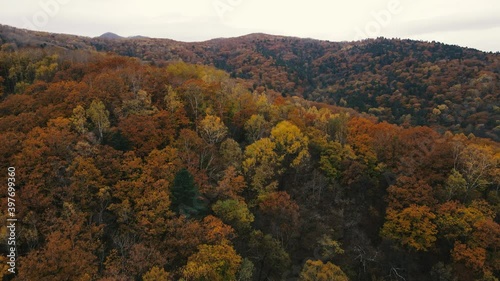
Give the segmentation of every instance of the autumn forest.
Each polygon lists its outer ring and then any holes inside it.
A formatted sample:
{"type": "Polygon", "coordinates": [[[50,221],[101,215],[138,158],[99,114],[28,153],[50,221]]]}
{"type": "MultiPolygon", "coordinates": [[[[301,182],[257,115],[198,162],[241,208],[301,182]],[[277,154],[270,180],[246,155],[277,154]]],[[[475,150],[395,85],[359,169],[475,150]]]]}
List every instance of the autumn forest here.
{"type": "MultiPolygon", "coordinates": [[[[376,281],[417,280],[446,281],[499,280],[500,272],[500,103],[500,55],[438,43],[378,38],[349,44],[259,34],[195,43],[146,38],[92,38],[27,31],[0,25],[0,179],[6,187],[9,166],[15,168],[16,263],[14,275],[9,270],[8,224],[1,224],[0,278],[17,281],[112,280],[254,281],[275,280],[325,281],[364,280],[376,281]]],[[[0,195],[2,221],[9,221],[7,187],[0,195]]]]}

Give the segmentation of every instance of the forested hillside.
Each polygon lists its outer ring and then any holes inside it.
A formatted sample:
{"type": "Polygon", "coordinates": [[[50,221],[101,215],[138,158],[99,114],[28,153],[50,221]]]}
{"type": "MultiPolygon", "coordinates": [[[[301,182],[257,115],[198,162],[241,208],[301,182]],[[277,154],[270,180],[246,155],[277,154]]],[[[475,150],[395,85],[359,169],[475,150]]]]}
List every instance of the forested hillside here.
{"type": "Polygon", "coordinates": [[[433,42],[422,42],[407,40],[391,40],[382,38],[357,42],[334,42],[259,34],[254,34],[237,38],[217,39],[204,42],[185,43],[166,39],[140,38],[125,38],[109,39],[101,37],[93,38],[25,31],[0,25],[0,39],[11,48],[26,46],[38,47],[55,46],[70,49],[106,51],[139,58],[143,61],[161,66],[169,62],[181,60],[190,63],[210,65],[226,71],[233,77],[247,79],[251,90],[273,90],[285,96],[299,96],[312,101],[319,101],[351,108],[374,115],[381,121],[387,121],[394,124],[415,126],[424,125],[432,127],[442,133],[449,130],[455,133],[472,134],[500,141],[500,106],[498,102],[500,89],[500,54],[486,53],[475,50],[433,42]]]}
{"type": "MultiPolygon", "coordinates": [[[[497,122],[493,108],[498,102],[497,56],[461,49],[461,54],[438,49],[422,56],[438,56],[421,78],[423,63],[395,55],[390,48],[416,55],[404,45],[427,46],[423,43],[379,40],[356,46],[327,43],[353,55],[344,69],[350,69],[343,84],[335,79],[327,87],[290,93],[304,83],[300,77],[295,86],[251,86],[255,77],[249,74],[250,82],[230,77],[242,75],[236,69],[234,75],[212,67],[178,62],[148,64],[138,59],[96,52],[90,48],[54,45],[32,46],[11,43],[2,37],[0,64],[0,177],[5,184],[8,166],[16,169],[17,275],[7,274],[7,247],[2,247],[3,280],[298,280],[497,280],[500,273],[499,172],[500,146],[494,140],[450,131],[440,134],[430,127],[410,125],[420,116],[415,113],[401,127],[353,110],[307,99],[324,90],[335,85],[350,91],[366,85],[353,79],[367,74],[396,92],[405,74],[419,81],[434,81],[442,89],[453,88],[456,79],[465,79],[453,99],[445,91],[432,93],[452,103],[428,122],[437,124],[448,115],[469,118],[453,105],[470,109],[474,100],[476,112],[486,114],[483,128],[497,122]],[[391,64],[376,62],[378,56],[359,51],[389,44],[378,58],[397,56],[391,64]],[[472,71],[470,77],[448,68],[455,64],[464,71],[472,71]],[[373,66],[373,72],[358,68],[364,53],[364,64],[373,66]],[[476,88],[478,92],[469,103],[465,95],[476,88]],[[397,76],[387,81],[380,75],[392,72],[397,76]],[[390,65],[404,62],[405,68],[397,70],[390,65]],[[482,57],[467,63],[471,53],[482,57]]],[[[388,93],[388,100],[423,95],[429,104],[434,100],[424,92],[412,93],[413,86],[398,94],[388,93]]],[[[315,84],[330,75],[326,68],[306,79],[315,84]]],[[[7,220],[7,192],[2,195],[2,218],[7,220]]],[[[320,46],[326,42],[279,38],[320,46]]],[[[400,110],[413,110],[405,100],[400,100],[400,110]]],[[[9,231],[2,224],[2,241],[6,241],[9,231]]],[[[385,86],[376,90],[382,103],[385,86]]],[[[267,72],[262,75],[284,75],[289,72],[267,72]]],[[[314,70],[317,59],[311,58],[310,68],[314,70]]],[[[206,44],[224,44],[219,39],[206,44]]],[[[282,61],[292,61],[290,53],[282,61]]],[[[347,97],[345,106],[354,102],[347,97]]],[[[341,70],[331,72],[334,78],[341,70]]]]}

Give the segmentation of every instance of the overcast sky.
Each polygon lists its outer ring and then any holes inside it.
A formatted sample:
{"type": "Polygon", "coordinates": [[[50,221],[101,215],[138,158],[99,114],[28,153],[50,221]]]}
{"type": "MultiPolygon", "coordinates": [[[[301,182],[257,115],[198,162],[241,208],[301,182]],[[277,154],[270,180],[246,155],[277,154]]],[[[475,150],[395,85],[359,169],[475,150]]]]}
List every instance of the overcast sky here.
{"type": "Polygon", "coordinates": [[[76,34],[93,37],[106,32],[113,32],[123,36],[139,35],[185,41],[200,41],[221,37],[233,37],[257,32],[320,39],[332,41],[350,41],[363,38],[383,37],[394,38],[406,38],[430,41],[436,41],[495,52],[500,51],[500,0],[355,0],[349,1],[315,0],[299,1],[287,0],[147,0],[137,1],[125,0],[0,0],[0,23],[18,27],[60,33],[76,34]]]}

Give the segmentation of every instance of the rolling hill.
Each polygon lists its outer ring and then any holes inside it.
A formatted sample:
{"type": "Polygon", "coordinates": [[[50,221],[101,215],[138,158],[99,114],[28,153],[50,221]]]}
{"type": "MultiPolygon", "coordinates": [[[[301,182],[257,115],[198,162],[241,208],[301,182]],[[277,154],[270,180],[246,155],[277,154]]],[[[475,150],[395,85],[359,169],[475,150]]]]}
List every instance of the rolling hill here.
{"type": "Polygon", "coordinates": [[[108,36],[93,38],[21,30],[6,26],[0,26],[0,42],[14,44],[18,47],[29,46],[54,46],[70,49],[105,51],[138,58],[146,62],[161,66],[173,61],[181,60],[188,63],[211,65],[228,72],[234,77],[250,80],[252,89],[258,91],[273,90],[284,95],[297,95],[313,101],[319,101],[351,108],[372,114],[382,120],[397,124],[418,125],[428,125],[442,132],[447,130],[500,140],[500,108],[498,103],[500,88],[500,55],[441,43],[381,38],[356,42],[335,42],[260,34],[252,34],[235,38],[222,38],[201,42],[188,43],[171,40],[139,37],[122,40],[114,40],[108,36]]]}

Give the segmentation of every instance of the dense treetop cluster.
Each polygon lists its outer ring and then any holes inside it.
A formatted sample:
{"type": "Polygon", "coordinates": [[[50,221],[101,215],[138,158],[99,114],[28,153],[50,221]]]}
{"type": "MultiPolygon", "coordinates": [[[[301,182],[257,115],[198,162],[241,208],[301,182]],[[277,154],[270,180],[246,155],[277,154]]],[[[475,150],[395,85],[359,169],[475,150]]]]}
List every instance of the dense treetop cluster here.
{"type": "MultiPolygon", "coordinates": [[[[30,47],[14,46],[3,37],[0,64],[0,164],[2,171],[13,165],[17,172],[19,232],[18,275],[3,275],[4,280],[287,280],[489,280],[497,280],[500,273],[500,230],[499,221],[500,147],[494,138],[481,138],[471,134],[455,133],[452,125],[443,133],[427,126],[413,126],[411,121],[395,124],[381,121],[380,117],[325,103],[304,99],[302,94],[284,96],[269,87],[252,87],[252,82],[234,78],[230,73],[208,66],[178,62],[155,65],[137,59],[83,49],[75,50],[58,46],[30,47]]],[[[486,67],[477,67],[485,75],[478,98],[489,95],[493,102],[485,100],[475,102],[493,105],[498,101],[498,77],[486,67]]],[[[2,206],[6,206],[6,195],[1,195],[2,206]]],[[[6,236],[7,230],[2,226],[0,234],[6,236]]],[[[400,93],[401,98],[409,98],[409,93],[400,93]]],[[[394,108],[407,108],[405,102],[394,108]]],[[[0,262],[5,265],[3,253],[0,262]]]]}

